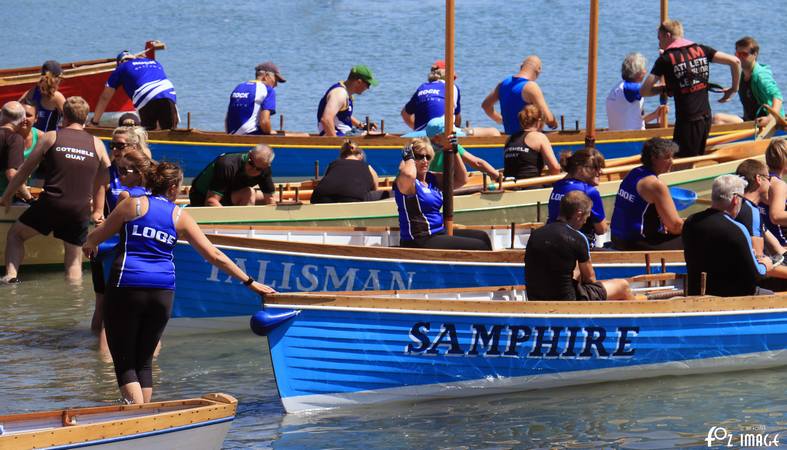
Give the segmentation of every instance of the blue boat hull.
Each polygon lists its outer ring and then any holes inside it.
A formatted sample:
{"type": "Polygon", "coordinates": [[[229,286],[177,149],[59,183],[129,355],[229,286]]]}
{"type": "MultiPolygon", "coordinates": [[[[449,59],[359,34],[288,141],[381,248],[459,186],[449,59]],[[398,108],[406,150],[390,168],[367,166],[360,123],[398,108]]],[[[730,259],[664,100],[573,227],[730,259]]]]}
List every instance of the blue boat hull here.
{"type": "MultiPolygon", "coordinates": [[[[375,257],[373,249],[369,249],[368,256],[347,256],[315,253],[304,253],[236,247],[220,246],[222,250],[242,268],[261,282],[269,285],[281,292],[352,291],[421,289],[516,285],[524,284],[524,263],[495,263],[473,262],[467,259],[460,261],[437,261],[375,257]]],[[[237,280],[231,278],[208,263],[189,245],[179,242],[174,251],[177,284],[172,318],[202,318],[243,316],[247,318],[259,310],[260,301],[237,280]]],[[[644,260],[638,263],[595,264],[596,275],[600,279],[628,277],[645,273],[644,260]]],[[[685,263],[667,264],[669,272],[685,273],[685,263]]]]}
{"type": "Polygon", "coordinates": [[[392,401],[411,401],[501,393],[588,383],[650,377],[761,368],[787,364],[787,307],[782,300],[782,308],[776,310],[711,313],[637,314],[624,315],[552,314],[460,313],[387,309],[383,307],[353,308],[289,305],[270,305],[266,308],[274,314],[294,308],[301,312],[267,336],[281,401],[288,412],[392,401]]]}

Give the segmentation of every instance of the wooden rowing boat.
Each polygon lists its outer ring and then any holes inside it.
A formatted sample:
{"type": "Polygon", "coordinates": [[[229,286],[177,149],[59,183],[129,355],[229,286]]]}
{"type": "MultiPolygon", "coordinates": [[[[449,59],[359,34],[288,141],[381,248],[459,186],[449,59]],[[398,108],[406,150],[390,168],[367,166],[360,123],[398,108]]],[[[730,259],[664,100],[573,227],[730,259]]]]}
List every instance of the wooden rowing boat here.
{"type": "MultiPolygon", "coordinates": [[[[205,207],[190,207],[189,212],[200,224],[261,224],[291,226],[398,226],[398,216],[394,201],[389,199],[375,202],[327,204],[304,204],[283,202],[275,205],[264,206],[215,208],[205,207]]],[[[510,186],[527,190],[507,191],[495,190],[454,197],[454,217],[457,224],[478,225],[541,222],[551,191],[549,187],[538,189],[534,187],[552,184],[565,175],[564,174],[519,181],[510,186]]],[[[716,152],[706,155],[676,160],[674,164],[691,167],[665,174],[660,177],[667,185],[693,190],[702,196],[709,193],[712,180],[720,175],[734,172],[740,162],[744,159],[752,157],[761,158],[771,139],[722,145],[716,152]]],[[[637,166],[633,164],[606,169],[598,188],[605,201],[606,212],[611,213],[621,179],[628,171],[637,166]]]]}
{"type": "MultiPolygon", "coordinates": [[[[277,155],[273,164],[273,176],[288,178],[311,178],[320,176],[331,162],[338,157],[343,138],[312,136],[238,136],[194,129],[175,129],[164,131],[153,131],[149,133],[151,151],[155,159],[178,162],[183,169],[186,177],[194,177],[217,156],[223,153],[244,151],[260,143],[269,144],[277,155]]],[[[401,149],[410,139],[396,135],[387,134],[362,136],[353,138],[366,152],[367,160],[381,176],[396,175],[401,157],[401,149]]],[[[672,138],[673,128],[655,128],[635,131],[600,131],[596,133],[596,147],[609,159],[640,154],[643,141],[653,137],[672,138]]],[[[503,167],[503,147],[507,136],[493,137],[463,137],[459,142],[473,154],[486,160],[495,167],[503,167]]],[[[548,136],[556,153],[568,150],[575,151],[584,147],[585,132],[577,130],[549,133],[548,136]]],[[[714,126],[710,134],[714,137],[736,133],[744,139],[752,136],[755,129],[753,121],[741,124],[714,126]]],[[[90,128],[88,131],[108,142],[111,138],[112,128],[90,128]]]]}
{"type": "Polygon", "coordinates": [[[497,289],[477,288],[465,291],[434,292],[279,294],[266,297],[265,311],[271,325],[266,336],[278,389],[285,411],[294,412],[390,402],[408,402],[496,394],[573,385],[675,375],[713,373],[776,367],[787,364],[787,295],[725,298],[707,296],[623,302],[523,301],[522,289],[497,289]]]}
{"type": "Polygon", "coordinates": [[[236,413],[237,400],[228,394],[209,394],[200,398],[133,405],[123,405],[76,408],[0,416],[0,449],[60,449],[89,447],[93,449],[129,449],[162,450],[181,449],[185,450],[220,449],[236,413]]]}
{"type": "MultiPolygon", "coordinates": [[[[76,96],[82,96],[93,109],[96,105],[109,76],[116,67],[116,60],[112,58],[99,59],[62,63],[63,79],[58,89],[65,97],[76,96]]],[[[38,82],[40,75],[41,65],[29,67],[6,69],[0,70],[0,105],[13,100],[18,100],[24,93],[38,82]]],[[[134,110],[132,102],[120,86],[105,110],[110,113],[120,113],[134,110]]],[[[159,41],[147,41],[145,47],[145,57],[155,60],[155,51],[164,47],[159,41]]],[[[106,116],[105,124],[112,125],[117,123],[117,114],[106,116]]]]}
{"type": "MultiPolygon", "coordinates": [[[[234,227],[220,226],[215,229],[204,228],[210,240],[250,275],[282,292],[355,291],[390,289],[465,288],[482,285],[516,285],[524,283],[524,250],[531,226],[518,225],[513,234],[502,226],[489,230],[498,251],[471,251],[412,249],[387,246],[395,240],[390,229],[380,228],[346,229],[343,235],[336,229],[333,234],[320,230],[256,227],[234,227]]],[[[177,283],[171,321],[166,333],[187,334],[243,329],[247,326],[249,316],[259,309],[260,301],[249,290],[208,263],[188,244],[179,242],[174,251],[177,283]]],[[[594,267],[599,278],[616,278],[669,271],[685,274],[683,251],[639,252],[602,251],[593,253],[594,267]]]]}

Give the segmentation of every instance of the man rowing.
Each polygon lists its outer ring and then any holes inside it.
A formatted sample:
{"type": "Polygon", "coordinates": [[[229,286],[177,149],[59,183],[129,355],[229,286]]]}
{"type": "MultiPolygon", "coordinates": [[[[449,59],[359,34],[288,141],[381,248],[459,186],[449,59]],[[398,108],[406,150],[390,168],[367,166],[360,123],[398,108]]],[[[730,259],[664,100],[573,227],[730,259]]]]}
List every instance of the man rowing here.
{"type": "MultiPolygon", "coordinates": [[[[317,113],[318,128],[320,135],[329,136],[342,136],[356,134],[367,125],[353,117],[353,99],[354,95],[360,95],[371,87],[378,85],[378,81],[374,78],[372,71],[366,65],[356,65],[351,70],[346,80],[338,82],[329,87],[319,102],[317,113]]],[[[376,129],[376,125],[368,124],[372,128],[376,129]]]]}
{"type": "Polygon", "coordinates": [[[589,242],[583,233],[579,231],[589,218],[594,204],[584,192],[573,190],[564,195],[560,202],[560,211],[557,220],[533,231],[528,241],[525,253],[525,276],[528,300],[629,300],[634,298],[626,279],[597,280],[592,266],[589,242]]]}
{"type": "Polygon", "coordinates": [[[725,64],[731,68],[732,86],[726,89],[719,102],[727,102],[738,89],[740,73],[740,62],[737,57],[685,39],[681,22],[677,20],[667,20],[661,24],[658,30],[659,48],[664,51],[656,60],[650,74],[643,83],[640,89],[641,96],[651,96],[665,93],[674,97],[676,120],[672,138],[679,146],[677,157],[685,157],[703,154],[711,125],[711,112],[708,93],[711,62],[725,64]],[[656,85],[662,75],[665,79],[666,85],[656,85]]]}
{"type": "Polygon", "coordinates": [[[276,113],[276,93],[275,89],[278,83],[283,83],[287,80],[282,76],[277,66],[272,61],[267,61],[255,66],[255,80],[245,82],[237,85],[231,94],[225,120],[225,131],[229,134],[249,135],[272,134],[271,116],[276,113]]]}
{"type": "Polygon", "coordinates": [[[503,124],[505,133],[511,135],[521,131],[521,126],[518,119],[518,113],[528,104],[533,104],[539,108],[546,124],[552,128],[557,128],[557,121],[549,108],[541,90],[536,81],[542,71],[542,63],[538,56],[530,55],[523,61],[518,72],[500,82],[490,94],[489,93],[482,103],[482,107],[487,115],[498,124],[503,124]],[[496,111],[494,105],[500,101],[500,112],[496,111]]]}

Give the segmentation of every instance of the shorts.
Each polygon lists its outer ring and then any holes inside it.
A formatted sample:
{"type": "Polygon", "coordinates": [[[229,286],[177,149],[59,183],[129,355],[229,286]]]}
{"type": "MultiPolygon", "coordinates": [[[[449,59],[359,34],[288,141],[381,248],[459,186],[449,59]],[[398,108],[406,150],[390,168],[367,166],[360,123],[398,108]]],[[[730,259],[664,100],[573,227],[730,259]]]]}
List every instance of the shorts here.
{"type": "Polygon", "coordinates": [[[704,154],[706,142],[708,138],[711,125],[711,116],[705,116],[695,120],[676,120],[674,130],[673,141],[677,143],[679,148],[676,157],[687,157],[700,155],[704,154]]]}
{"type": "Polygon", "coordinates": [[[165,130],[175,128],[179,121],[177,108],[175,104],[172,100],[165,98],[158,98],[150,101],[138,111],[140,116],[141,124],[145,129],[150,130],[160,129],[165,130]]]}
{"type": "MultiPolygon", "coordinates": [[[[195,190],[189,190],[189,201],[191,207],[200,206],[205,206],[206,195],[202,193],[195,190]]],[[[225,196],[222,196],[219,203],[223,206],[233,206],[231,199],[231,196],[225,196]]]]}
{"type": "Polygon", "coordinates": [[[577,300],[584,301],[602,301],[607,299],[607,293],[605,288],[601,282],[585,283],[580,283],[575,281],[574,286],[577,300]]]}
{"type": "Polygon", "coordinates": [[[44,202],[38,201],[31,206],[18,218],[19,222],[32,228],[44,236],[53,233],[55,238],[60,239],[67,243],[81,247],[86,241],[89,224],[88,220],[81,221],[72,218],[64,217],[48,208],[44,202]]]}

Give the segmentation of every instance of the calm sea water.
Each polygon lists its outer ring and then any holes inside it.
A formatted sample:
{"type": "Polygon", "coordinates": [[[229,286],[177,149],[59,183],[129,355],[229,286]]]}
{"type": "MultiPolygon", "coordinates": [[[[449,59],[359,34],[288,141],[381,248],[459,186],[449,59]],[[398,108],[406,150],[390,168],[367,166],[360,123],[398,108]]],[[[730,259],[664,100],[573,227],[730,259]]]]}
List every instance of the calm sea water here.
{"type": "MultiPolygon", "coordinates": [[[[316,132],[316,105],[327,87],[346,76],[353,64],[367,64],[375,73],[381,84],[356,99],[356,115],[385,121],[388,131],[405,131],[399,112],[419,84],[425,81],[431,62],[444,56],[444,2],[432,0],[367,1],[357,0],[294,0],[290,2],[251,0],[220,2],[175,0],[127,2],[122,8],[100,0],[85,0],[78,3],[27,0],[10,9],[2,21],[9,44],[3,47],[3,67],[36,65],[49,58],[65,61],[115,56],[121,49],[140,51],[147,39],[159,39],[169,46],[158,56],[176,87],[182,119],[191,111],[193,127],[212,130],[222,129],[229,94],[237,83],[253,78],[253,66],[269,58],[277,63],[288,81],[277,88],[278,112],[284,115],[286,129],[316,132]],[[59,24],[48,33],[41,24],[59,24]]],[[[461,0],[456,2],[456,42],[457,82],[462,90],[462,117],[477,126],[492,126],[479,104],[501,79],[515,72],[524,57],[534,52],[543,58],[543,73],[538,81],[555,115],[565,115],[567,127],[585,120],[589,2],[570,0],[527,1],[461,0]]],[[[683,21],[687,37],[732,54],[736,39],[752,33],[761,43],[760,61],[773,66],[776,80],[787,90],[787,61],[782,57],[787,30],[783,25],[783,0],[748,2],[721,0],[709,4],[690,1],[670,2],[670,15],[683,21]]],[[[651,64],[657,53],[658,0],[606,0],[601,2],[598,77],[598,126],[606,126],[604,100],[609,90],[618,82],[623,57],[634,50],[643,53],[651,64]]],[[[711,70],[711,80],[729,86],[730,76],[727,66],[715,65],[711,70]]],[[[741,114],[737,100],[729,106],[714,103],[715,110],[741,114]]],[[[646,102],[650,111],[658,104],[653,97],[646,102]]]]}
{"type": "MultiPolygon", "coordinates": [[[[496,397],[399,405],[317,415],[284,415],[279,403],[265,341],[245,331],[183,338],[167,337],[156,365],[156,397],[162,400],[224,390],[240,399],[239,413],[225,444],[227,448],[587,448],[610,447],[646,449],[701,446],[710,426],[722,425],[732,430],[760,427],[787,435],[787,369],[618,383],[496,397]]],[[[122,49],[140,50],[146,39],[158,38],[170,46],[159,57],[178,90],[181,113],[192,112],[192,125],[204,129],[220,129],[229,93],[236,84],[252,77],[255,64],[274,59],[289,81],[278,88],[279,110],[286,117],[286,128],[314,131],[316,103],[327,86],[345,76],[350,66],[363,62],[374,70],[382,84],[357,100],[357,114],[385,120],[387,130],[404,130],[398,112],[420,82],[424,81],[430,63],[443,55],[443,3],[436,1],[239,1],[227,3],[198,1],[128,2],[121,5],[92,0],[77,3],[28,1],[6,8],[2,24],[8,44],[3,49],[3,67],[36,65],[49,58],[65,61],[113,56],[122,49]]],[[[111,364],[102,361],[88,329],[94,298],[87,273],[81,286],[66,286],[58,272],[23,271],[24,284],[0,289],[0,414],[110,402],[118,398],[111,364]]],[[[524,56],[537,52],[545,63],[540,83],[553,110],[573,125],[575,119],[584,121],[585,105],[588,12],[584,1],[510,2],[460,0],[457,6],[457,81],[462,89],[463,116],[476,125],[492,125],[480,109],[482,99],[499,80],[515,71],[524,56]]],[[[783,2],[722,0],[711,3],[671,2],[671,15],[684,21],[688,37],[732,53],[734,40],[751,32],[761,41],[761,60],[773,66],[777,81],[787,89],[787,62],[783,57],[787,33],[782,21],[783,2]]],[[[598,125],[606,125],[602,100],[619,76],[620,60],[630,51],[642,51],[651,61],[657,51],[658,1],[602,1],[598,86],[598,125]]],[[[713,81],[728,84],[729,73],[725,66],[712,67],[713,81]]],[[[738,104],[731,104],[717,110],[740,112],[738,104]]]]}

